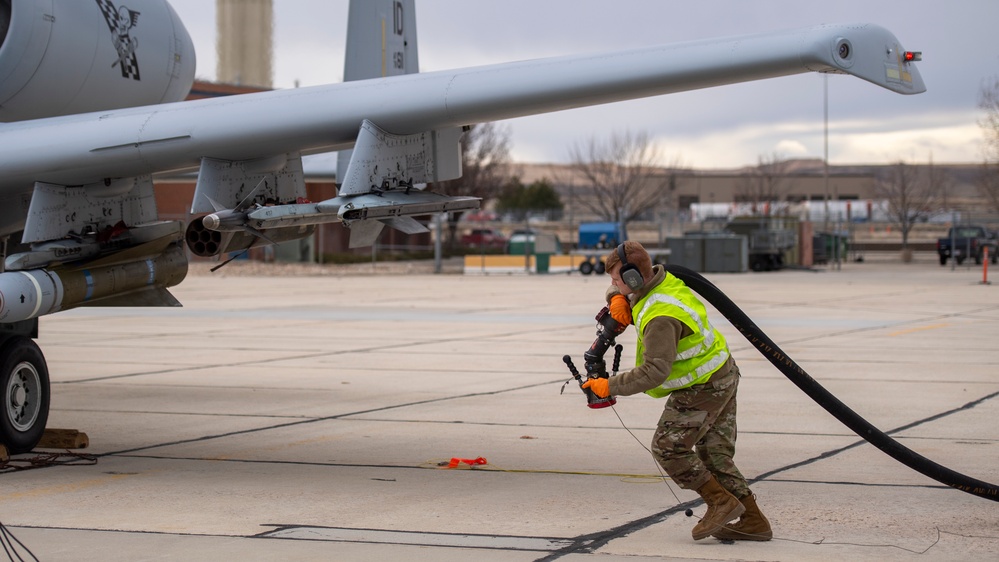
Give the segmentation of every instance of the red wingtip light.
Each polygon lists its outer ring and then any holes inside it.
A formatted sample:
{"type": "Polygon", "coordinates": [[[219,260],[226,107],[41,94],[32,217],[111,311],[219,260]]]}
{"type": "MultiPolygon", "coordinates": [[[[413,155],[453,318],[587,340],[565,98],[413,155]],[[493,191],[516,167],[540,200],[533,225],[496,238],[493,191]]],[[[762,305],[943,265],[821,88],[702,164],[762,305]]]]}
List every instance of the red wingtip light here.
{"type": "Polygon", "coordinates": [[[914,51],[905,51],[902,57],[904,62],[913,62],[922,60],[922,53],[914,51]]]}

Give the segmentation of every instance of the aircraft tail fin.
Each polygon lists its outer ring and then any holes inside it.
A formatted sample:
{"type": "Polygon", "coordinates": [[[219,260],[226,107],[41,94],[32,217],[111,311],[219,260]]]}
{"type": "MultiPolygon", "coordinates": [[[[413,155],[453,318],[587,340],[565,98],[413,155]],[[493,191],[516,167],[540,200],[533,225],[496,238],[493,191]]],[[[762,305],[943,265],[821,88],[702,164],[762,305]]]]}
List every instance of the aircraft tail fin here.
{"type": "MultiPolygon", "coordinates": [[[[349,6],[344,73],[344,82],[415,73],[419,73],[415,9],[415,0],[351,0],[349,6]]],[[[341,150],[337,158],[337,171],[338,181],[345,174],[350,160],[351,150],[341,150]]]]}
{"type": "Polygon", "coordinates": [[[350,0],[344,73],[344,81],[350,81],[408,74],[419,72],[414,0],[350,0]]]}

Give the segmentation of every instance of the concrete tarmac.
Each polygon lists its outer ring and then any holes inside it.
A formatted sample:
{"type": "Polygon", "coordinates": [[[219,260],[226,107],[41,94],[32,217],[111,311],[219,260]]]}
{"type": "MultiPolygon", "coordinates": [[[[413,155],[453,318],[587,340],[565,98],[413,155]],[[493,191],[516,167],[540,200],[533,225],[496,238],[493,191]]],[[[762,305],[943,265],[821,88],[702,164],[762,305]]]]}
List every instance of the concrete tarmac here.
{"type": "MultiPolygon", "coordinates": [[[[40,560],[589,560],[995,560],[999,549],[999,504],[940,484],[904,466],[851,432],[790,382],[715,311],[711,321],[725,333],[740,367],[738,462],[775,530],[773,542],[726,544],[712,538],[694,542],[689,532],[705,508],[695,493],[663,480],[646,449],[663,404],[644,395],[619,398],[615,410],[589,410],[575,382],[560,390],[569,376],[561,357],[570,353],[579,365],[595,333],[594,314],[602,305],[607,276],[519,275],[342,274],[335,268],[301,270],[292,276],[244,275],[236,263],[213,275],[196,272],[172,292],[186,305],[180,309],[82,308],[42,318],[40,344],[50,364],[53,397],[49,426],[87,432],[96,462],[0,473],[0,523],[40,560]],[[450,460],[482,457],[486,464],[444,468],[450,460]]],[[[919,454],[974,478],[999,484],[999,285],[982,285],[980,269],[868,262],[833,270],[707,275],[813,378],[876,426],[919,454]]],[[[625,347],[623,365],[634,365],[634,334],[631,328],[618,339],[625,347]]]]}

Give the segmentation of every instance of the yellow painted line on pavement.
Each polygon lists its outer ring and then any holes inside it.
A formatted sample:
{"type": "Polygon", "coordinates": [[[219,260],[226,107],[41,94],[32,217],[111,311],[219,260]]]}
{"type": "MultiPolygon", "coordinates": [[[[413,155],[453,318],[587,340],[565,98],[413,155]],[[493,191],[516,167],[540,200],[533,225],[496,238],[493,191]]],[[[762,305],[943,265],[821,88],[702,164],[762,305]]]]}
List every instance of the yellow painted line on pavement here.
{"type": "Polygon", "coordinates": [[[116,480],[138,475],[139,474],[112,474],[104,477],[64,484],[44,487],[20,492],[10,493],[6,492],[2,495],[4,500],[15,500],[80,492],[87,489],[105,485],[116,480]]]}
{"type": "Polygon", "coordinates": [[[904,335],[917,332],[934,329],[948,327],[952,324],[946,323],[938,324],[925,326],[917,327],[899,331],[893,332],[888,334],[888,336],[893,336],[904,335]]]}

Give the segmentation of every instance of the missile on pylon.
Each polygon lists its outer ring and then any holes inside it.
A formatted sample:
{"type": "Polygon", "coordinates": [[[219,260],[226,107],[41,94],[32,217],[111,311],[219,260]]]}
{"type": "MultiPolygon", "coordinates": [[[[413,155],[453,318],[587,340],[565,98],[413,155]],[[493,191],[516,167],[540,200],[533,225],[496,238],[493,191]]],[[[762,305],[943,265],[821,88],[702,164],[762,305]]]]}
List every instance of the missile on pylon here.
{"type": "Polygon", "coordinates": [[[231,230],[225,229],[232,224],[228,223],[220,230],[207,228],[206,222],[214,224],[212,219],[207,220],[212,214],[194,219],[188,225],[185,238],[188,247],[194,255],[201,257],[210,257],[234,251],[244,251],[257,246],[287,242],[308,237],[315,231],[315,224],[292,227],[285,227],[265,229],[258,229],[244,225],[231,230]]]}
{"type": "Polygon", "coordinates": [[[385,225],[409,234],[428,232],[427,228],[413,219],[414,216],[464,210],[479,209],[480,198],[461,196],[448,196],[431,192],[403,190],[391,190],[384,192],[338,197],[319,203],[317,208],[326,212],[336,212],[346,227],[350,228],[351,232],[348,247],[355,248],[373,245],[385,225]]]}
{"type": "Polygon", "coordinates": [[[94,241],[67,239],[37,244],[32,244],[30,251],[13,254],[6,258],[4,265],[6,271],[30,270],[47,267],[52,264],[91,259],[101,254],[100,244],[94,241]]]}
{"type": "Polygon", "coordinates": [[[336,212],[345,225],[349,226],[353,220],[376,220],[404,216],[424,215],[445,212],[479,209],[481,199],[475,197],[461,196],[448,196],[431,192],[395,190],[382,193],[337,197],[320,203],[316,206],[320,212],[336,212]]]}
{"type": "Polygon", "coordinates": [[[222,210],[207,215],[202,218],[205,228],[214,231],[241,231],[246,221],[246,213],[233,210],[222,210]]]}
{"type": "Polygon", "coordinates": [[[6,258],[4,265],[5,271],[18,271],[44,268],[92,259],[118,252],[124,249],[136,247],[158,239],[179,240],[182,228],[181,221],[160,221],[128,228],[110,229],[114,232],[93,233],[59,240],[31,244],[29,251],[12,254],[6,258]]]}
{"type": "Polygon", "coordinates": [[[361,224],[376,225],[377,229],[363,228],[364,235],[357,237],[353,231],[349,247],[371,245],[384,224],[412,235],[428,229],[413,220],[412,216],[480,208],[480,198],[461,196],[451,196],[415,190],[390,190],[379,193],[337,197],[317,203],[303,203],[248,206],[244,208],[221,209],[191,221],[186,236],[188,246],[196,256],[207,257],[271,243],[279,243],[303,238],[312,234],[316,225],[341,221],[348,229],[361,224]]]}
{"type": "Polygon", "coordinates": [[[386,192],[349,196],[340,196],[317,203],[303,203],[259,206],[243,211],[236,209],[220,210],[200,218],[205,229],[221,232],[243,231],[248,227],[260,231],[304,225],[314,225],[341,221],[347,226],[355,220],[374,220],[405,216],[427,215],[435,213],[479,209],[481,199],[475,197],[459,196],[448,196],[432,192],[392,190],[386,192]]]}
{"type": "Polygon", "coordinates": [[[0,272],[0,323],[12,323],[80,306],[181,306],[166,289],[180,283],[187,274],[188,265],[185,253],[178,244],[172,243],[165,251],[148,258],[91,267],[83,266],[75,268],[62,267],[0,272]]]}

